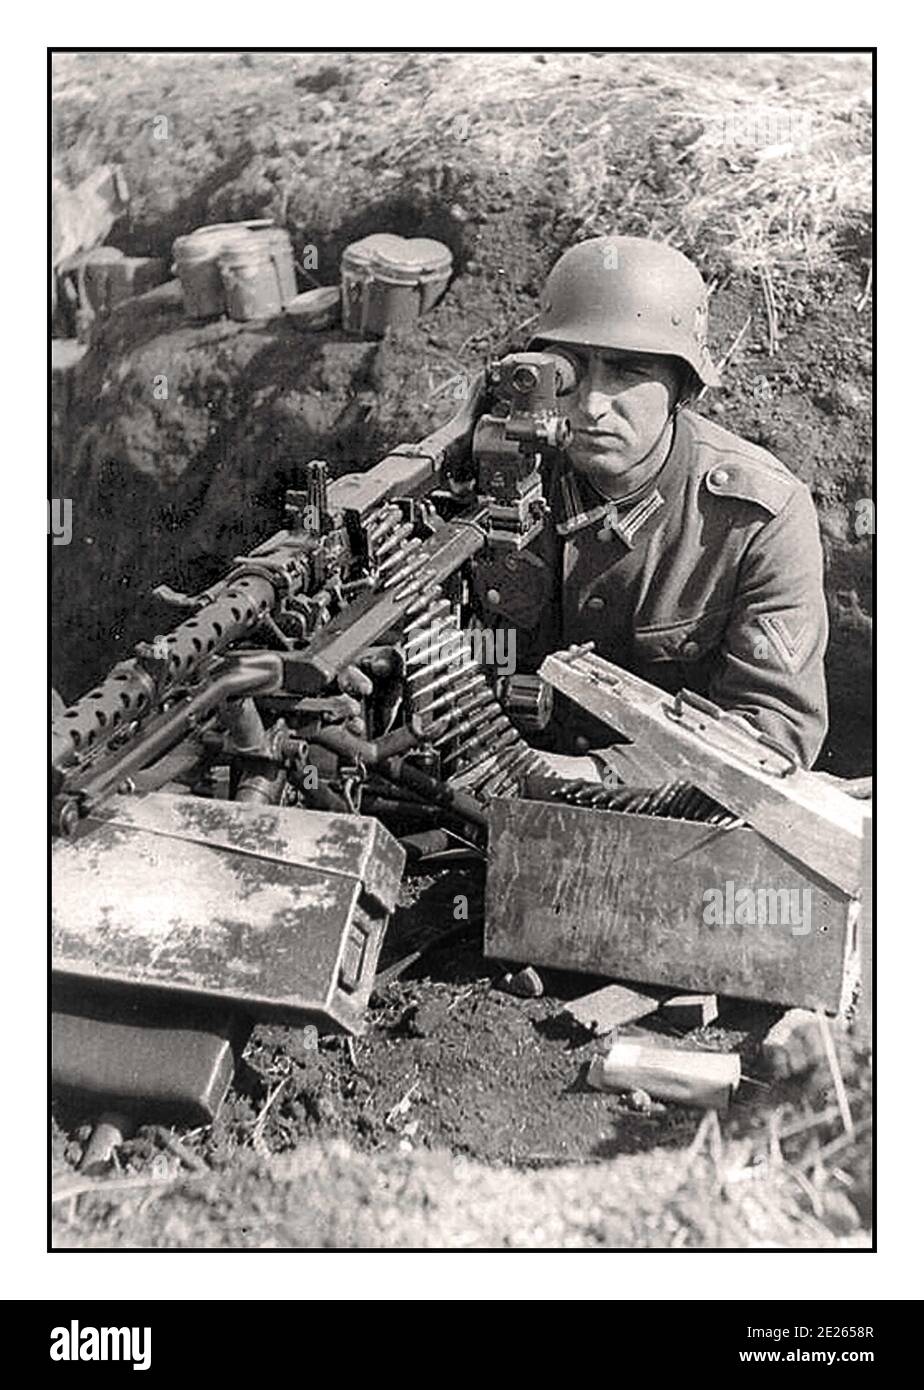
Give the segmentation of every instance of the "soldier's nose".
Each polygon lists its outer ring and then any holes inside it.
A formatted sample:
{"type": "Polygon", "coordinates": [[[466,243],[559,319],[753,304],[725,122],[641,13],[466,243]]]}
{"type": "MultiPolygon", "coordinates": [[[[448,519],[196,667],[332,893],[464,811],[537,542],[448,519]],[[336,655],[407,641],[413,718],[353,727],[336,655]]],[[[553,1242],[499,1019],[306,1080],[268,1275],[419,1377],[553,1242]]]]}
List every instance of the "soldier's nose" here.
{"type": "Polygon", "coordinates": [[[591,388],[586,391],[583,404],[588,417],[596,424],[608,414],[612,406],[612,397],[601,390],[591,388]]]}

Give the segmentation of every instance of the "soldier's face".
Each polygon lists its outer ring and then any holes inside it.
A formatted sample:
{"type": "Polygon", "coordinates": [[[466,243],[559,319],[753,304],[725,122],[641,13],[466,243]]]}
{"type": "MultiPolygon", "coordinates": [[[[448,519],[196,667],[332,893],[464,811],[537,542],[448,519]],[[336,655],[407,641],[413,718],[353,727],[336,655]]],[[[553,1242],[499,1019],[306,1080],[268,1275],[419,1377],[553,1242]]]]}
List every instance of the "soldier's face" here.
{"type": "Polygon", "coordinates": [[[575,389],[562,400],[563,408],[571,419],[574,435],[567,454],[576,470],[603,482],[625,476],[651,452],[665,428],[680,388],[680,372],[671,358],[651,355],[634,355],[614,351],[568,347],[568,351],[578,362],[578,380],[575,389]]]}

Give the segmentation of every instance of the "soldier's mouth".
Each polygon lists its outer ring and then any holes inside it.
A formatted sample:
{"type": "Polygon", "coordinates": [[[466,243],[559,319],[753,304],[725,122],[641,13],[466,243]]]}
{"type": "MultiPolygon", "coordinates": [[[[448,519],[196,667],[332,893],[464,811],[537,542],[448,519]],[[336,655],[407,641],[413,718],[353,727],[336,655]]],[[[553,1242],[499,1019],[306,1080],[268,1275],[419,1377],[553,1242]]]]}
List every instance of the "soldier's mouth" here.
{"type": "Polygon", "coordinates": [[[610,441],[614,447],[625,447],[627,442],[623,436],[613,432],[596,429],[578,428],[573,431],[574,437],[579,440],[589,440],[597,444],[603,441],[610,441]]]}

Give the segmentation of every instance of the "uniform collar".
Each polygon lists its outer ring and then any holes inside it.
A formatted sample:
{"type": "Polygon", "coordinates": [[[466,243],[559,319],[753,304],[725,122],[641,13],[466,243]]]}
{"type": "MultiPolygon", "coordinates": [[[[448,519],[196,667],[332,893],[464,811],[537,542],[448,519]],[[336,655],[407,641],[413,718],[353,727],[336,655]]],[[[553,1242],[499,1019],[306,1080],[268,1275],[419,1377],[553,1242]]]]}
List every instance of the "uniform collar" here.
{"type": "Polygon", "coordinates": [[[691,433],[685,411],[681,409],[676,414],[673,440],[667,458],[658,473],[636,492],[616,501],[604,499],[589,482],[574,471],[562,454],[552,493],[557,533],[566,539],[592,526],[596,527],[602,540],[609,531],[631,549],[637,535],[666,504],[681,490],[690,454],[691,433]]]}

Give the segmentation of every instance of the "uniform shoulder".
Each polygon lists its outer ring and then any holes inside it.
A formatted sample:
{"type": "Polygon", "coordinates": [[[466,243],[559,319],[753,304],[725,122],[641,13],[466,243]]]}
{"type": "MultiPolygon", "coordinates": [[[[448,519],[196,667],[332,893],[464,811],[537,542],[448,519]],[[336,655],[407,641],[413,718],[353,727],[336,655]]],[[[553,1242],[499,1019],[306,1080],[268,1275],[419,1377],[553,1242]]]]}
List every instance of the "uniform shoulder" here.
{"type": "Polygon", "coordinates": [[[780,513],[797,491],[807,491],[804,484],[776,457],[755,443],[741,438],[730,431],[691,411],[685,409],[681,416],[689,432],[693,465],[702,478],[702,485],[712,495],[755,503],[774,516],[780,513]]]}

